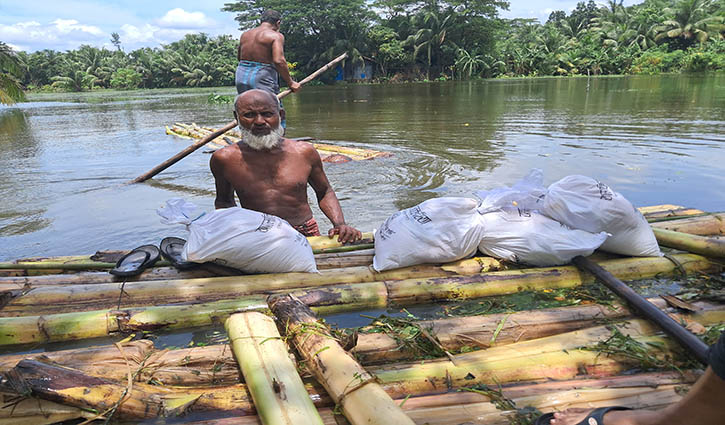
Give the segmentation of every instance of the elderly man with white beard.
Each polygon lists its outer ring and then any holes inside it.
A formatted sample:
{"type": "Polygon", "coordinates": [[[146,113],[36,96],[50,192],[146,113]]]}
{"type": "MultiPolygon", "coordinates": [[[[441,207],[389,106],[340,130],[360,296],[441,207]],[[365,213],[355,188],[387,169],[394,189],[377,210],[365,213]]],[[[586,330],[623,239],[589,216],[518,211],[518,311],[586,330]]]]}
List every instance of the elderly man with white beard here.
{"type": "Polygon", "coordinates": [[[285,111],[280,109],[278,99],[270,92],[253,88],[238,95],[235,101],[235,114],[242,136],[242,141],[219,150],[212,155],[210,167],[215,179],[216,189],[215,208],[236,207],[234,192],[238,195],[241,207],[281,217],[306,236],[315,236],[321,234],[308,203],[307,194],[307,183],[311,185],[316,195],[320,208],[335,226],[327,232],[331,238],[337,234],[341,243],[353,242],[361,239],[361,232],[346,223],[338,200],[325,174],[320,156],[312,144],[283,138],[284,129],[279,125],[285,111]]]}

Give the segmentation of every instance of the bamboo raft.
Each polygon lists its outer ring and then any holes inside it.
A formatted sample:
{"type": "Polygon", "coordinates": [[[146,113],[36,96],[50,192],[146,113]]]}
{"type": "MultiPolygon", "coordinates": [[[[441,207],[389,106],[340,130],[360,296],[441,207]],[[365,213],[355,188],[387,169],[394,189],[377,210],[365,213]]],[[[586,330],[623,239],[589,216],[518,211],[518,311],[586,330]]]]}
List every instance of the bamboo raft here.
{"type": "MultiPolygon", "coordinates": [[[[362,423],[393,424],[528,423],[540,413],[573,407],[626,406],[634,408],[660,408],[677,401],[703,370],[654,324],[634,316],[624,304],[591,296],[596,278],[572,266],[522,268],[483,256],[447,264],[415,266],[378,273],[372,270],[372,235],[367,233],[359,244],[343,247],[325,236],[310,239],[321,274],[290,273],[259,275],[228,275],[212,268],[180,272],[161,262],[138,276],[123,281],[106,272],[125,251],[106,251],[87,256],[28,258],[0,264],[0,346],[7,354],[0,356],[2,406],[0,424],[45,424],[71,420],[134,423],[180,415],[185,424],[317,424],[362,423]],[[448,302],[443,311],[525,292],[545,301],[563,297],[562,304],[545,308],[464,315],[421,320],[411,314],[371,317],[370,325],[354,329],[334,329],[318,319],[321,315],[448,302]],[[227,336],[204,346],[158,349],[148,335],[194,329],[223,326],[227,336]],[[104,338],[103,344],[52,352],[46,344],[104,338]]],[[[661,246],[677,249],[665,257],[627,258],[597,252],[589,258],[620,279],[628,281],[683,275],[709,280],[711,291],[688,302],[668,297],[649,300],[693,332],[710,338],[725,323],[722,284],[711,272],[720,272],[724,252],[725,216],[671,205],[640,208],[650,221],[661,246]]]]}
{"type": "MultiPolygon", "coordinates": [[[[378,158],[388,157],[393,154],[374,150],[314,142],[313,144],[322,158],[323,162],[341,162],[367,160],[378,158]]],[[[166,134],[194,140],[199,140],[218,130],[211,127],[200,126],[196,124],[175,123],[172,127],[166,126],[166,134]]],[[[210,151],[214,151],[232,144],[238,143],[241,139],[241,135],[237,129],[233,129],[228,131],[221,136],[209,142],[204,146],[210,151]]],[[[313,140],[308,138],[294,139],[302,141],[313,140]]]]}

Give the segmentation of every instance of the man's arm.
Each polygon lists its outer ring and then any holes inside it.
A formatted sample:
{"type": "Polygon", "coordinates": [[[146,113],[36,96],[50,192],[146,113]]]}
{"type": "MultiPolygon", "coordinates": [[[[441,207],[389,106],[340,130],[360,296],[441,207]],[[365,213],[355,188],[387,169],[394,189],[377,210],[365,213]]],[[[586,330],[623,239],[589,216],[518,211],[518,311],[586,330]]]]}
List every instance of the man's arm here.
{"type": "Polygon", "coordinates": [[[237,60],[240,61],[242,60],[242,36],[240,36],[237,52],[237,60]]]}
{"type": "Polygon", "coordinates": [[[214,205],[216,209],[235,207],[236,205],[234,198],[234,190],[232,185],[224,176],[223,170],[224,166],[224,156],[226,156],[226,152],[222,149],[213,154],[210,160],[210,167],[215,180],[216,192],[216,196],[214,205]]]}
{"type": "Polygon", "coordinates": [[[278,72],[287,85],[293,92],[297,92],[301,86],[300,84],[292,79],[290,75],[288,65],[284,55],[284,36],[276,32],[274,40],[272,43],[272,57],[273,63],[278,72]]]}
{"type": "Polygon", "coordinates": [[[305,153],[310,162],[312,168],[308,181],[315,192],[320,208],[332,223],[334,227],[327,233],[331,237],[338,233],[340,242],[344,243],[356,241],[362,238],[361,232],[353,227],[346,224],[341,207],[335,193],[328,180],[323,168],[321,158],[314,148],[311,145],[309,151],[305,153]]]}

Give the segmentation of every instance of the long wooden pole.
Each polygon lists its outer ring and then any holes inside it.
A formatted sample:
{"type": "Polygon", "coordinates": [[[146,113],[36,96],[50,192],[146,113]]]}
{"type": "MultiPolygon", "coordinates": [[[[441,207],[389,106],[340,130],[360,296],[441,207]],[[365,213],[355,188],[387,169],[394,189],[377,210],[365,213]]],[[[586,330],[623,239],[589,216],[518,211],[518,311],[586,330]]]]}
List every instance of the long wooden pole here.
{"type": "MultiPolygon", "coordinates": [[[[237,126],[237,120],[230,122],[220,129],[215,131],[207,136],[196,142],[162,163],[158,165],[149,171],[141,175],[129,182],[130,184],[143,182],[153,177],[190,154],[199,148],[204,145],[237,126]]],[[[329,69],[347,57],[347,52],[339,56],[324,66],[300,81],[300,84],[304,84],[316,78],[321,74],[329,69]]],[[[277,98],[281,99],[293,92],[289,89],[277,94],[277,98]]]]}
{"type": "Polygon", "coordinates": [[[597,278],[616,294],[626,300],[631,306],[645,317],[659,326],[669,335],[689,350],[695,357],[698,360],[704,364],[708,365],[707,345],[686,329],[675,321],[665,313],[638,294],[628,286],[603,268],[584,257],[578,255],[572,261],[577,267],[590,273],[597,278]]]}

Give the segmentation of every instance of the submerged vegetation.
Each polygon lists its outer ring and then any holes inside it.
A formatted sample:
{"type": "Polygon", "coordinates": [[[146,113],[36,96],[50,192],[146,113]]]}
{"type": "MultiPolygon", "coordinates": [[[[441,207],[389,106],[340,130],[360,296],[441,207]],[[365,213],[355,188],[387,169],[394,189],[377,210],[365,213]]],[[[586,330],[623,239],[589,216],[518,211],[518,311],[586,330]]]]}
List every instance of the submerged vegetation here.
{"type": "MultiPolygon", "coordinates": [[[[286,37],[286,56],[292,63],[293,74],[306,75],[343,52],[348,52],[347,67],[365,64],[373,69],[373,80],[383,82],[561,75],[648,74],[672,72],[699,72],[725,69],[725,0],[647,0],[632,6],[624,6],[622,0],[608,0],[600,5],[591,0],[581,2],[569,13],[554,10],[544,24],[535,19],[502,19],[498,11],[508,8],[509,2],[502,0],[449,1],[431,0],[321,1],[291,0],[241,0],[225,4],[223,10],[234,13],[242,31],[256,25],[260,12],[268,7],[283,11],[283,31],[286,37]]],[[[30,53],[13,51],[0,41],[0,96],[3,102],[22,99],[21,85],[30,90],[80,91],[101,88],[131,89],[146,88],[230,86],[235,82],[237,35],[209,36],[205,34],[188,34],[181,40],[156,48],[147,47],[125,52],[119,35],[113,32],[111,40],[116,50],[81,45],[77,50],[62,52],[47,49],[30,53]]],[[[335,73],[328,73],[321,78],[329,83],[335,73]]]]}

